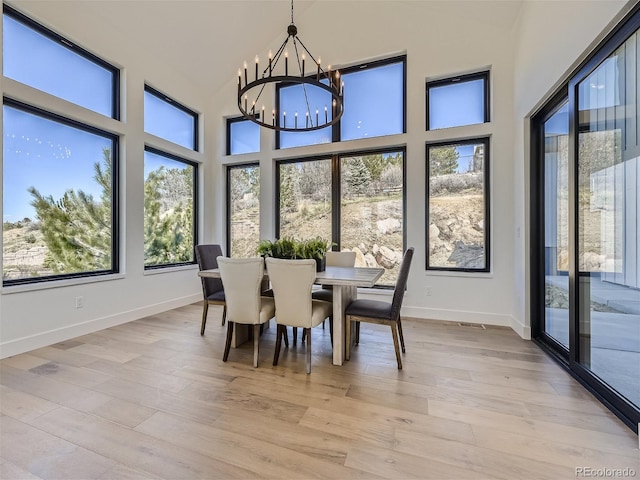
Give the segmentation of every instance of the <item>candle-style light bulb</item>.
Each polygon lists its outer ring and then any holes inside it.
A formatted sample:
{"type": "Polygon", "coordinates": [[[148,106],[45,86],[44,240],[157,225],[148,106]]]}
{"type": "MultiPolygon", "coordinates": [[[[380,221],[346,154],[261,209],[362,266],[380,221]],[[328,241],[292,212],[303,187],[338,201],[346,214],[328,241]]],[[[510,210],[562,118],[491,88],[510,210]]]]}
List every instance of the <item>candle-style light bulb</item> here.
{"type": "Polygon", "coordinates": [[[275,126],[275,109],[273,109],[272,112],[272,125],[275,126]]]}
{"type": "Polygon", "coordinates": [[[321,65],[321,60],[319,56],[317,63],[317,76],[316,80],[319,81],[321,65]]]}
{"type": "Polygon", "coordinates": [[[284,54],[285,58],[285,76],[288,75],[288,51],[285,50],[284,54]]]}
{"type": "Polygon", "coordinates": [[[248,82],[247,77],[247,63],[245,60],[244,65],[244,74],[245,86],[248,82]]]}
{"type": "Polygon", "coordinates": [[[283,111],[283,125],[286,129],[286,111],[283,111]]]}
{"type": "Polygon", "coordinates": [[[297,128],[298,120],[298,112],[295,112],[295,116],[294,127],[297,128]]]}
{"type": "Polygon", "coordinates": [[[309,113],[307,110],[306,115],[306,124],[305,128],[308,128],[309,126],[309,113]]]}
{"type": "Polygon", "coordinates": [[[245,94],[244,99],[244,107],[246,113],[247,109],[248,96],[249,95],[245,94]]]}
{"type": "Polygon", "coordinates": [[[330,89],[332,86],[332,80],[331,69],[331,65],[328,65],[327,70],[327,76],[329,83],[330,89]]]}
{"type": "Polygon", "coordinates": [[[273,75],[272,74],[272,52],[270,49],[268,53],[269,65],[269,76],[273,75]]]}
{"type": "Polygon", "coordinates": [[[258,79],[258,75],[259,59],[258,55],[256,55],[255,60],[255,77],[256,81],[258,79]]]}
{"type": "Polygon", "coordinates": [[[319,124],[319,112],[317,108],[316,110],[316,126],[320,125],[319,124]]]}
{"type": "Polygon", "coordinates": [[[305,56],[306,55],[302,54],[302,63],[301,76],[304,77],[305,73],[305,56]]]}
{"type": "Polygon", "coordinates": [[[328,123],[328,109],[326,105],[325,105],[324,109],[325,117],[325,123],[328,123]]]}

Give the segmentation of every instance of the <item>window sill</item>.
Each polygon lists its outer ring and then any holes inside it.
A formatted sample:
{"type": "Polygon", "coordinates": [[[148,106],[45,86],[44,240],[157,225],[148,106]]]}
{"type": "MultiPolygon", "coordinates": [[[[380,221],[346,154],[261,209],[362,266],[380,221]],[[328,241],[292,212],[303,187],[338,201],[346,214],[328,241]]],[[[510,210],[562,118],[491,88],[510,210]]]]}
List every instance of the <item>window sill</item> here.
{"type": "Polygon", "coordinates": [[[35,291],[66,287],[101,282],[117,280],[125,278],[125,274],[121,273],[116,274],[104,275],[90,277],[83,277],[70,279],[47,281],[37,283],[9,286],[3,286],[1,290],[2,295],[35,291]]]}
{"type": "Polygon", "coordinates": [[[169,266],[150,269],[144,269],[144,276],[150,275],[154,275],[189,270],[198,270],[198,264],[188,264],[190,265],[169,266]]]}

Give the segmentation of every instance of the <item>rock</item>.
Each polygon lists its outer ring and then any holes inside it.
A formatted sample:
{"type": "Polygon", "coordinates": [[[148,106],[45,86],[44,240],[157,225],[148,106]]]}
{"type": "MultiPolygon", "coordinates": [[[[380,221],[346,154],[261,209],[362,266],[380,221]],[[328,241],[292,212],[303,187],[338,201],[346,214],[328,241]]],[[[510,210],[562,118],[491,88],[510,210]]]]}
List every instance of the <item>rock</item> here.
{"type": "Polygon", "coordinates": [[[376,260],[371,253],[368,253],[364,255],[364,260],[366,264],[366,267],[379,267],[379,266],[376,260]]]}
{"type": "Polygon", "coordinates": [[[430,224],[429,227],[429,239],[432,241],[440,236],[440,229],[434,224],[430,224]]]}
{"type": "Polygon", "coordinates": [[[455,263],[456,267],[461,268],[484,268],[484,249],[482,245],[468,245],[461,241],[456,241],[454,249],[447,261],[455,263]]]}
{"type": "Polygon", "coordinates": [[[358,246],[358,247],[363,254],[365,254],[369,251],[368,250],[366,246],[362,241],[358,246]]]}
{"type": "Polygon", "coordinates": [[[377,257],[379,253],[379,246],[376,244],[374,244],[371,252],[374,257],[377,257]]]}
{"type": "Polygon", "coordinates": [[[358,247],[354,247],[353,250],[356,254],[355,265],[357,267],[362,267],[367,266],[366,263],[365,257],[362,252],[358,247]]]}
{"type": "Polygon", "coordinates": [[[401,224],[399,220],[394,218],[389,218],[382,220],[377,221],[377,228],[380,234],[386,235],[388,234],[395,233],[401,230],[401,224]]]}
{"type": "Polygon", "coordinates": [[[401,255],[385,246],[381,246],[378,254],[375,258],[378,264],[384,268],[391,269],[396,266],[399,262],[401,255]]]}

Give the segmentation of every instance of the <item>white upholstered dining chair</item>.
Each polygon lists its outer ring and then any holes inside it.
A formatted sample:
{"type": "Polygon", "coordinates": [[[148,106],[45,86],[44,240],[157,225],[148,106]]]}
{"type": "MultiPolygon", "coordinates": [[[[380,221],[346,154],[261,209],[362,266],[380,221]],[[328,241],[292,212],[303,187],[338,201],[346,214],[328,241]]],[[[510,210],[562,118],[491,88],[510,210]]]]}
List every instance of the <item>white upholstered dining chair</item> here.
{"type": "Polygon", "coordinates": [[[306,370],[309,375],[311,371],[311,328],[321,324],[327,317],[331,317],[332,311],[332,304],[319,300],[313,300],[311,296],[311,289],[316,276],[316,261],[311,259],[297,260],[266,258],[267,270],[274,295],[275,305],[275,315],[277,326],[277,337],[273,365],[277,365],[284,333],[287,326],[303,328],[306,339],[306,370]]]}
{"type": "Polygon", "coordinates": [[[258,367],[260,326],[274,317],[275,311],[274,299],[261,296],[262,284],[264,273],[264,262],[262,258],[230,258],[219,256],[217,260],[226,298],[227,314],[226,321],[228,325],[223,361],[227,362],[235,323],[253,325],[253,337],[254,353],[253,366],[258,367]]]}

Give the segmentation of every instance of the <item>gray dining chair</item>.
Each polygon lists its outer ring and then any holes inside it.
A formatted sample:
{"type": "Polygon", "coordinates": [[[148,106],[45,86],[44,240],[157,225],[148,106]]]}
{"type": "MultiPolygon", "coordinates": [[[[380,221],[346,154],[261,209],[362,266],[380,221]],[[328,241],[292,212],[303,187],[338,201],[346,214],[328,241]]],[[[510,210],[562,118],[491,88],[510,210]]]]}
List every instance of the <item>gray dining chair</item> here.
{"type": "Polygon", "coordinates": [[[221,278],[225,292],[227,312],[227,334],[223,357],[223,362],[227,361],[230,349],[235,324],[242,324],[253,325],[253,347],[254,353],[253,366],[258,367],[259,348],[260,326],[274,317],[275,311],[274,298],[261,296],[262,284],[264,273],[264,262],[262,258],[231,258],[219,256],[217,260],[221,278]]]}
{"type": "Polygon", "coordinates": [[[345,310],[346,330],[346,360],[350,360],[352,322],[355,323],[356,332],[355,336],[356,344],[359,343],[359,334],[360,322],[389,325],[391,329],[397,361],[398,369],[402,369],[402,364],[398,342],[399,336],[402,353],[405,353],[405,347],[400,312],[414,250],[411,246],[406,251],[403,257],[391,302],[363,299],[357,299],[351,302],[345,310]]]}
{"type": "Polygon", "coordinates": [[[311,289],[316,276],[316,262],[312,259],[297,260],[266,258],[267,270],[273,291],[275,303],[275,315],[277,326],[277,337],[273,363],[274,367],[278,363],[282,340],[288,326],[303,328],[306,339],[306,371],[308,375],[311,371],[311,329],[320,324],[328,317],[332,316],[332,307],[330,303],[319,300],[313,300],[311,296],[311,289]]]}
{"type": "MultiPolygon", "coordinates": [[[[222,323],[224,327],[226,316],[226,305],[224,288],[221,279],[217,278],[209,278],[201,277],[202,288],[203,292],[203,310],[201,326],[201,335],[204,335],[209,305],[219,305],[223,306],[222,323]]],[[[217,258],[222,255],[222,250],[220,244],[201,244],[195,246],[195,255],[200,271],[205,270],[218,268],[217,258]]]]}

